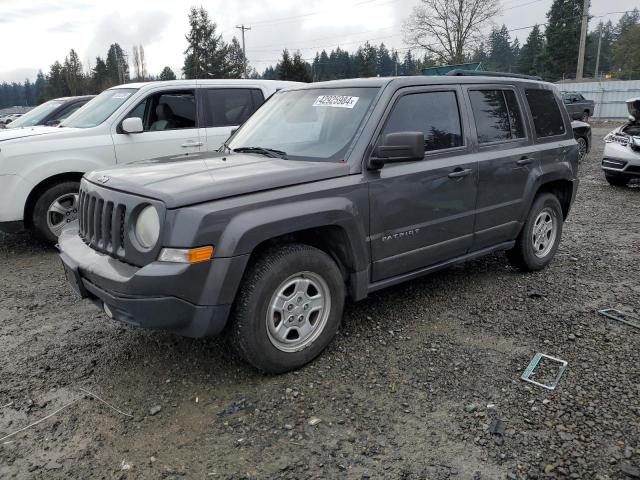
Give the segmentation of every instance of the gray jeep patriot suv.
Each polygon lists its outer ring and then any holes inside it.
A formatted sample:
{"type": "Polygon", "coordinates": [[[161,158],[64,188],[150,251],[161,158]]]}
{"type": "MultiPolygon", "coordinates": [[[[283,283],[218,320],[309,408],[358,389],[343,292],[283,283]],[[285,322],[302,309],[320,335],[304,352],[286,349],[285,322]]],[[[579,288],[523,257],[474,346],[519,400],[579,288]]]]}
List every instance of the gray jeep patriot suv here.
{"type": "Polygon", "coordinates": [[[511,262],[525,271],[540,270],[554,258],[577,186],[577,147],[562,99],[553,85],[527,78],[496,75],[354,79],[304,85],[279,92],[266,102],[217,153],[164,159],[86,174],[81,183],[78,223],[70,225],[60,237],[59,246],[67,278],[78,294],[97,303],[109,317],[142,327],[169,330],[185,336],[198,337],[226,332],[242,358],[264,372],[283,372],[306,365],[330,343],[340,324],[345,299],[362,300],[369,293],[490,252],[505,251],[511,262]]]}

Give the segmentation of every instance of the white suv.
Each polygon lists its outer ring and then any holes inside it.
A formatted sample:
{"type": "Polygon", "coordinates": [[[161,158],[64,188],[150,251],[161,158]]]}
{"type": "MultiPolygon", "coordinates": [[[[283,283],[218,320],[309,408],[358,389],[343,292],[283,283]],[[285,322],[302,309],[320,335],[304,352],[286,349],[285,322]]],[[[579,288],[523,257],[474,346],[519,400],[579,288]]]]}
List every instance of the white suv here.
{"type": "Polygon", "coordinates": [[[104,91],[63,122],[60,127],[35,127],[0,131],[0,231],[11,232],[24,228],[32,228],[45,239],[55,242],[64,225],[76,219],[79,182],[85,172],[118,164],[167,156],[186,156],[218,149],[237,126],[241,125],[260,105],[276,91],[297,84],[293,82],[259,80],[178,80],[173,81],[127,84],[104,91]]]}

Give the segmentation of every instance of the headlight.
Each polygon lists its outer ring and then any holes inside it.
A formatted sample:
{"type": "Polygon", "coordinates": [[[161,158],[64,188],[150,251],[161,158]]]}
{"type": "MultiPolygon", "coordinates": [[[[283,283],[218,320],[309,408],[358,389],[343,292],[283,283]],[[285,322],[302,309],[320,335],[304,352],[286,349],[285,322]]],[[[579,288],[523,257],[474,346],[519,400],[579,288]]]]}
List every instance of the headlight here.
{"type": "Polygon", "coordinates": [[[142,247],[146,249],[149,249],[155,246],[159,238],[160,230],[160,219],[156,208],[152,206],[147,206],[138,215],[135,226],[135,232],[136,238],[142,247]]]}

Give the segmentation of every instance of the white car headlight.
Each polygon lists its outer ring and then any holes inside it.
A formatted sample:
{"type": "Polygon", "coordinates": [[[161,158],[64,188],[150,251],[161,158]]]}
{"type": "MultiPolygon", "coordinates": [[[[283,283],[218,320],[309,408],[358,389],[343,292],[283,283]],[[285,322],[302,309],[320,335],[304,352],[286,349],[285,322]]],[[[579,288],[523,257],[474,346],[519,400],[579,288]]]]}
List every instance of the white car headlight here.
{"type": "Polygon", "coordinates": [[[159,238],[160,230],[160,220],[159,215],[155,207],[151,206],[146,206],[139,214],[136,220],[135,229],[135,234],[138,241],[143,248],[149,249],[155,246],[159,238]]]}

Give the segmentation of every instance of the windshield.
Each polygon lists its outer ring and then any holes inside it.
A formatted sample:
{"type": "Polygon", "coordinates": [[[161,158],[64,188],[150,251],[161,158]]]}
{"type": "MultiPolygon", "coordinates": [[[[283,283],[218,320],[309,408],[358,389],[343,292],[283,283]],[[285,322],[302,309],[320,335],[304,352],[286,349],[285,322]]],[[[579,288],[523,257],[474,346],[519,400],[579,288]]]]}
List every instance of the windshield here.
{"type": "Polygon", "coordinates": [[[118,88],[104,91],[86,104],[60,124],[64,127],[85,128],[94,127],[102,123],[126,101],[137,89],[132,89],[118,88]]]}
{"type": "Polygon", "coordinates": [[[326,89],[316,88],[281,92],[277,94],[263,105],[242,127],[234,136],[228,146],[232,149],[269,149],[278,151],[290,159],[333,161],[342,160],[356,132],[378,92],[379,88],[340,88],[326,89]]]}
{"type": "Polygon", "coordinates": [[[52,112],[63,104],[61,101],[51,100],[40,105],[7,125],[7,128],[13,128],[34,126],[40,124],[42,120],[52,112]]]}

